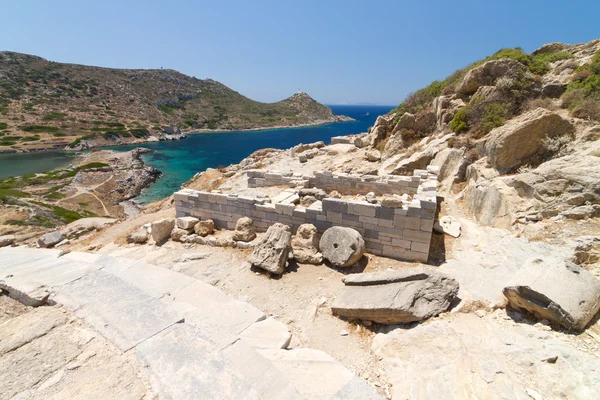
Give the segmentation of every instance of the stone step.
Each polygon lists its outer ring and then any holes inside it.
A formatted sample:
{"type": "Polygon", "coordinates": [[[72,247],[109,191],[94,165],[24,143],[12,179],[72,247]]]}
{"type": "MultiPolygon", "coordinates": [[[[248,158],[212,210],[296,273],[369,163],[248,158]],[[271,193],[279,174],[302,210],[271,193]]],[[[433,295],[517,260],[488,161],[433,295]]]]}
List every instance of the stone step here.
{"type": "Polygon", "coordinates": [[[255,322],[265,319],[265,314],[250,304],[236,300],[209,284],[198,280],[180,290],[173,293],[169,296],[164,296],[163,300],[179,311],[185,318],[186,323],[199,327],[203,334],[215,343],[223,348],[237,340],[239,334],[255,322]]]}
{"type": "Polygon", "coordinates": [[[7,250],[3,249],[0,264],[0,287],[8,292],[10,296],[23,303],[30,306],[38,306],[44,304],[50,293],[51,288],[69,283],[80,278],[85,275],[101,268],[100,266],[84,263],[62,258],[57,258],[58,252],[54,251],[27,249],[17,249],[7,250]]]}
{"type": "Polygon", "coordinates": [[[157,391],[161,399],[185,400],[208,399],[260,399],[261,397],[243,375],[226,360],[221,351],[207,338],[202,334],[199,328],[186,324],[176,324],[136,346],[136,356],[138,360],[148,371],[153,388],[157,391]]]}
{"type": "Polygon", "coordinates": [[[307,399],[321,400],[338,399],[368,400],[383,399],[378,393],[340,363],[323,351],[303,348],[288,350],[276,350],[272,349],[258,350],[258,352],[273,364],[284,376],[288,376],[299,394],[307,399]]]}
{"type": "Polygon", "coordinates": [[[79,317],[123,351],[128,350],[176,323],[183,321],[183,316],[167,304],[155,298],[111,273],[100,270],[89,273],[80,279],[54,289],[56,293],[51,297],[51,301],[61,304],[75,313],[79,317]]]}

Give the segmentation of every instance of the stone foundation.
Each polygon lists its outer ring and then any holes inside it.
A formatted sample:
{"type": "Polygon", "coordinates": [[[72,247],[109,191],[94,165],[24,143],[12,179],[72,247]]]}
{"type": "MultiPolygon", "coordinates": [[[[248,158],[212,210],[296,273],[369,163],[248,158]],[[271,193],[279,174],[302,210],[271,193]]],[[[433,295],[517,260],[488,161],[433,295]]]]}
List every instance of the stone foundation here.
{"type": "Polygon", "coordinates": [[[289,172],[275,173],[260,171],[248,171],[249,186],[259,186],[301,184],[306,187],[317,187],[327,190],[336,190],[343,194],[363,194],[371,191],[380,194],[412,194],[412,201],[404,203],[401,208],[384,207],[380,205],[351,199],[326,198],[307,207],[297,206],[298,195],[295,189],[286,189],[279,195],[271,199],[250,197],[233,194],[213,193],[184,189],[174,194],[177,217],[192,216],[203,219],[212,219],[219,229],[234,229],[237,220],[244,216],[252,218],[257,231],[266,231],[269,226],[277,222],[289,225],[294,233],[300,224],[309,223],[315,225],[320,233],[333,226],[346,226],[357,230],[364,238],[367,252],[391,258],[427,262],[436,207],[436,186],[438,169],[429,166],[427,170],[415,170],[413,177],[390,176],[363,176],[316,171],[312,176],[303,176],[289,172]]]}

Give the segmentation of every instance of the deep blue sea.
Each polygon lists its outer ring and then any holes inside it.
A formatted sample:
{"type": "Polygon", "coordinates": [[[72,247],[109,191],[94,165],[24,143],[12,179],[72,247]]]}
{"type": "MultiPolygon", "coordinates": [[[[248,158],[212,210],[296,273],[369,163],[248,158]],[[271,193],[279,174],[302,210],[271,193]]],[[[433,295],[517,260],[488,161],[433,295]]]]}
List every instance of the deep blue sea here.
{"type": "MultiPolygon", "coordinates": [[[[136,200],[142,203],[148,203],[169,196],[196,173],[212,168],[237,163],[258,149],[267,148],[286,149],[300,143],[310,143],[322,140],[326,143],[334,136],[365,132],[375,121],[377,117],[390,111],[393,106],[330,106],[335,114],[351,116],[357,121],[310,127],[237,132],[233,131],[190,134],[185,140],[148,143],[108,148],[117,151],[127,151],[137,147],[146,147],[156,151],[143,155],[144,161],[160,170],[163,174],[160,179],[144,191],[136,200]]],[[[44,171],[65,166],[71,162],[73,154],[67,152],[44,153],[9,155],[0,155],[0,178],[44,171]]]]}

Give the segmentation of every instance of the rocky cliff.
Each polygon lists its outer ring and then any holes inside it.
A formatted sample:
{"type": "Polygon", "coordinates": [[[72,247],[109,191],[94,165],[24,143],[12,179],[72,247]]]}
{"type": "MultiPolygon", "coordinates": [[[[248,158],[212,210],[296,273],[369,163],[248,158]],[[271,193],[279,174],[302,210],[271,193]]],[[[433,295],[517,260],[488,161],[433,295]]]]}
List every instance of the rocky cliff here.
{"type": "Polygon", "coordinates": [[[34,56],[10,52],[0,52],[0,151],[25,151],[37,149],[69,146],[73,148],[179,138],[170,131],[179,129],[184,130],[216,129],[233,130],[322,124],[350,120],[346,117],[333,115],[331,109],[317,102],[305,93],[298,93],[282,101],[268,104],[254,101],[211,79],[198,79],[168,69],[149,70],[115,69],[53,62],[34,56]]]}

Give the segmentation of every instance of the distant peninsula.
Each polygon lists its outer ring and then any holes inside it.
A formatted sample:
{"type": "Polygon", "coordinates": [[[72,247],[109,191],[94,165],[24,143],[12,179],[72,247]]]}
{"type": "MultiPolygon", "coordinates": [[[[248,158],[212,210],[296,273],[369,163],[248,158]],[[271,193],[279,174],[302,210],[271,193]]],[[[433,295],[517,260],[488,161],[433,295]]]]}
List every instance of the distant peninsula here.
{"type": "Polygon", "coordinates": [[[319,125],[353,120],[352,118],[333,114],[330,108],[314,100],[307,93],[299,92],[284,100],[274,103],[263,103],[252,100],[216,81],[209,79],[197,79],[169,69],[116,69],[54,62],[35,56],[12,52],[0,52],[0,153],[49,150],[66,148],[79,150],[92,147],[184,138],[186,132],[209,130],[250,130],[319,125]]]}

